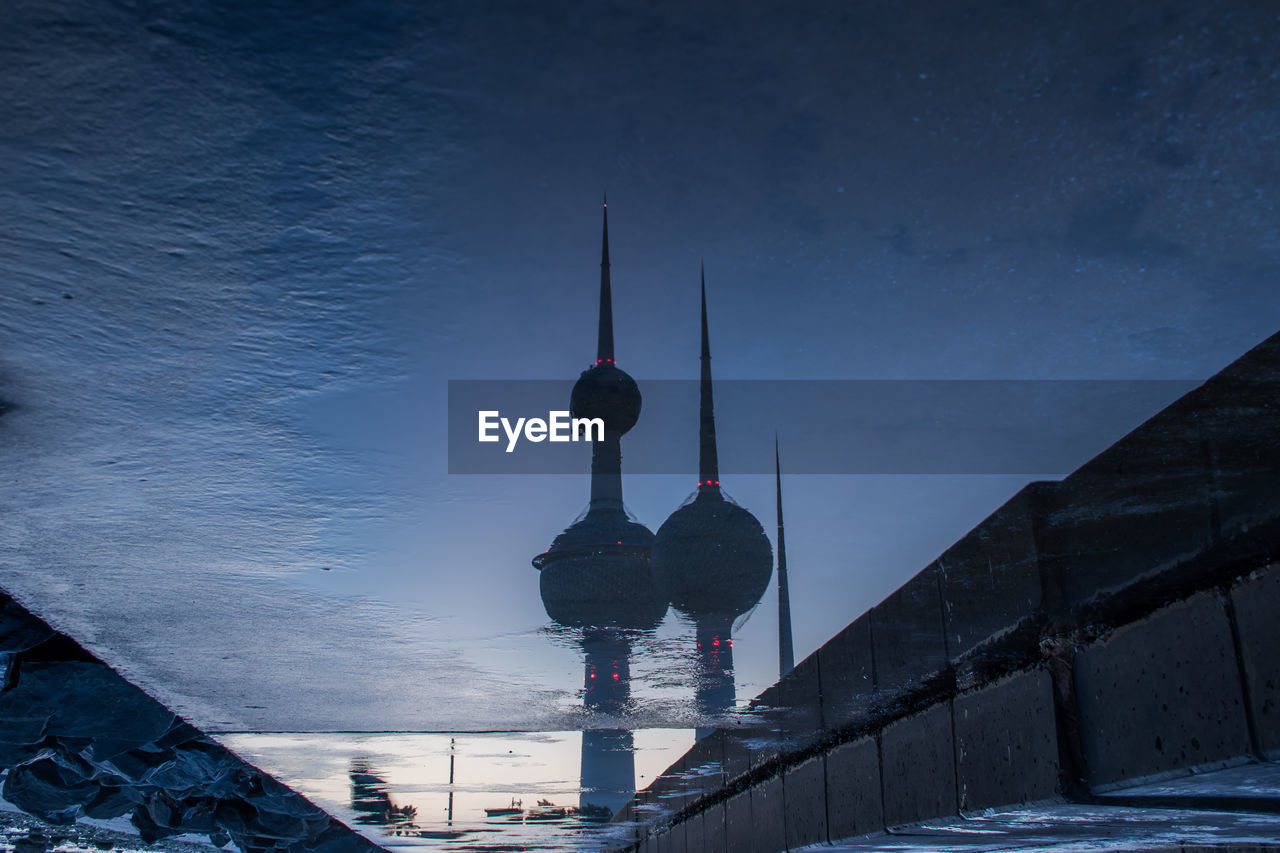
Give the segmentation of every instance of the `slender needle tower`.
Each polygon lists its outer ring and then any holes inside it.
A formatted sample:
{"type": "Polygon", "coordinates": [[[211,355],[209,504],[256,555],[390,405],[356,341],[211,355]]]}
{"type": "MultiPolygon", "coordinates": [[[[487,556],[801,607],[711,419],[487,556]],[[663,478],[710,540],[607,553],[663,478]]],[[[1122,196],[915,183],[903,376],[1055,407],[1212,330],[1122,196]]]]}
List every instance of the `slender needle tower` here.
{"type": "Polygon", "coordinates": [[[794,657],[788,581],[785,546],[780,464],[780,456],[777,437],[775,434],[776,501],[777,507],[777,562],[778,584],[779,650],[779,672],[781,678],[794,668],[794,657]]]}
{"type": "MultiPolygon", "coordinates": [[[[772,574],[772,548],[757,518],[723,494],[719,478],[705,280],[703,272],[701,295],[701,357],[699,455],[699,479],[695,493],[664,522],[655,538],[652,553],[653,568],[673,607],[695,623],[698,666],[696,708],[705,719],[720,716],[732,709],[735,699],[731,632],[734,619],[756,606],[767,588],[772,574]]],[[[698,738],[708,733],[709,729],[699,729],[698,738]]]]}
{"type": "MultiPolygon", "coordinates": [[[[629,661],[632,632],[654,629],[668,610],[665,598],[658,590],[649,559],[654,536],[645,526],[631,520],[623,504],[620,438],[638,422],[642,399],[634,379],[615,366],[607,212],[607,199],[604,208],[597,357],[594,364],[582,373],[571,392],[570,409],[574,418],[601,418],[604,422],[604,440],[593,442],[590,500],[586,513],[555,538],[549,549],[531,560],[540,573],[540,593],[548,616],[562,626],[581,630],[581,645],[585,656],[584,705],[602,714],[621,717],[629,707],[629,661]]],[[[584,809],[616,811],[633,797],[635,784],[632,732],[620,728],[583,731],[580,805],[584,809]]]]}

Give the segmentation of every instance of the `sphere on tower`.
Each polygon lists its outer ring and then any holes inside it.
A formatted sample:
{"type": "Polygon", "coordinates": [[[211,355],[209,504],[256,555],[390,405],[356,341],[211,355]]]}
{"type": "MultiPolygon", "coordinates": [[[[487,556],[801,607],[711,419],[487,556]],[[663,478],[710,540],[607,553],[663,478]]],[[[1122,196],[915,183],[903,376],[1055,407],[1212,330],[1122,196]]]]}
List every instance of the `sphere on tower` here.
{"type": "Polygon", "coordinates": [[[641,524],[629,520],[622,513],[589,513],[558,535],[548,551],[534,558],[533,564],[540,569],[540,593],[548,616],[558,624],[572,628],[610,627],[641,630],[653,628],[660,624],[667,610],[667,599],[659,592],[649,557],[655,535],[641,524]]]}
{"type": "Polygon", "coordinates": [[[637,423],[641,409],[642,399],[636,383],[629,374],[614,365],[611,361],[602,361],[582,373],[571,392],[570,409],[572,418],[599,418],[603,420],[606,432],[626,433],[637,423]]]}
{"type": "Polygon", "coordinates": [[[715,615],[736,617],[755,607],[767,588],[772,575],[773,558],[771,545],[759,521],[747,510],[724,497],[718,492],[700,491],[696,498],[677,509],[658,530],[651,550],[651,561],[659,584],[663,588],[672,607],[692,619],[715,615]]]}

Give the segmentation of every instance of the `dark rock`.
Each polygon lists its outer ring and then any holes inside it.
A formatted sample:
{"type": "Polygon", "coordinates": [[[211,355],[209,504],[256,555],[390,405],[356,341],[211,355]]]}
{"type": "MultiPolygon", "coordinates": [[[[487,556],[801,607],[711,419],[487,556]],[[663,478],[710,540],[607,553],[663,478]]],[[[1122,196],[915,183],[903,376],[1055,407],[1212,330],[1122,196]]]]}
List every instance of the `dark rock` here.
{"type": "Polygon", "coordinates": [[[84,816],[96,819],[108,819],[125,815],[131,812],[137,803],[134,794],[127,789],[108,785],[103,785],[92,799],[84,805],[84,816]]]}
{"type": "Polygon", "coordinates": [[[55,632],[41,620],[37,619],[22,607],[7,596],[0,594],[0,651],[9,653],[25,651],[39,645],[54,636],[55,632]]]}
{"type": "Polygon", "coordinates": [[[148,770],[143,777],[148,783],[178,795],[195,791],[221,797],[232,796],[246,791],[248,786],[235,758],[224,750],[211,744],[189,741],[183,748],[169,752],[170,760],[148,770]]]}
{"type": "Polygon", "coordinates": [[[83,813],[83,805],[94,799],[100,791],[100,786],[92,780],[84,767],[73,766],[61,758],[47,757],[10,769],[3,787],[3,797],[14,805],[53,824],[70,824],[83,813]]]}
{"type": "Polygon", "coordinates": [[[33,830],[24,838],[19,839],[14,842],[13,853],[43,853],[49,849],[50,845],[50,839],[37,830],[33,830]]]}
{"type": "Polygon", "coordinates": [[[176,835],[181,834],[181,830],[161,826],[154,821],[147,810],[143,808],[136,808],[133,813],[131,820],[144,842],[151,843],[176,835]]]}
{"type": "Polygon", "coordinates": [[[141,746],[161,736],[173,725],[175,716],[102,663],[79,661],[25,661],[21,664],[18,682],[13,688],[0,693],[0,720],[29,719],[48,715],[46,734],[58,737],[82,737],[91,739],[93,754],[98,761],[141,746]]]}
{"type": "Polygon", "coordinates": [[[29,761],[38,755],[45,739],[45,730],[49,720],[48,716],[39,715],[30,717],[0,717],[0,766],[11,766],[29,761]]]}
{"type": "Polygon", "coordinates": [[[259,773],[254,775],[258,791],[244,796],[244,800],[258,810],[293,817],[310,818],[324,814],[314,805],[271,777],[259,773]]]}
{"type": "Polygon", "coordinates": [[[148,777],[155,769],[163,766],[174,759],[172,751],[166,750],[156,750],[149,745],[145,747],[117,754],[103,764],[107,767],[113,768],[126,778],[134,782],[140,782],[148,777]]]}

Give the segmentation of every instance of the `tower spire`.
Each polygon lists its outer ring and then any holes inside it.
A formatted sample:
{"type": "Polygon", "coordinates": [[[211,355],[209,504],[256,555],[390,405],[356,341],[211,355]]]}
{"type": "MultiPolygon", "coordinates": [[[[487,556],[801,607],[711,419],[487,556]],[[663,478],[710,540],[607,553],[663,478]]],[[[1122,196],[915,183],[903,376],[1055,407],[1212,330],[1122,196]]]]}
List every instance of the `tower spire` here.
{"type": "Polygon", "coordinates": [[[777,436],[775,432],[775,451],[777,510],[778,599],[779,605],[779,652],[780,678],[786,675],[794,666],[794,657],[788,580],[786,563],[779,449],[777,436]]]}
{"type": "Polygon", "coordinates": [[[705,279],[705,264],[703,264],[701,275],[701,341],[700,414],[699,477],[698,490],[700,495],[720,496],[711,371],[705,279]]]}
{"type": "Polygon", "coordinates": [[[614,348],[612,314],[607,209],[607,194],[603,203],[603,227],[600,296],[597,364],[614,364],[614,348]]]}

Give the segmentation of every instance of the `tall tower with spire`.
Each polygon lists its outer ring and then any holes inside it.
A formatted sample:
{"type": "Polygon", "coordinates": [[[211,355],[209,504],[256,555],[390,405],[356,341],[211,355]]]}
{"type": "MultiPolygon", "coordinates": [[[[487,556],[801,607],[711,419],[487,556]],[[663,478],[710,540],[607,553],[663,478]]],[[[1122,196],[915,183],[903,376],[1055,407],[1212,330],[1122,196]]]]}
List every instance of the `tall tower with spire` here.
{"type": "MultiPolygon", "coordinates": [[[[620,438],[638,422],[642,399],[634,379],[615,365],[607,211],[607,199],[604,206],[597,359],[582,373],[571,392],[570,409],[573,418],[601,418],[604,423],[604,439],[593,443],[589,504],[586,513],[556,537],[549,549],[531,561],[540,572],[540,593],[548,616],[559,625],[580,630],[585,659],[584,702],[587,708],[612,717],[624,714],[629,704],[629,658],[633,632],[655,629],[667,611],[667,603],[656,583],[650,561],[654,533],[631,519],[623,503],[620,438]]],[[[631,731],[620,729],[583,731],[581,807],[616,810],[632,798],[635,781],[631,731]]]]}
{"type": "Polygon", "coordinates": [[[597,358],[580,376],[571,391],[570,408],[573,418],[601,418],[604,423],[603,440],[592,443],[590,498],[586,513],[555,538],[549,549],[533,558],[532,563],[541,572],[540,591],[546,612],[556,622],[567,627],[644,629],[656,627],[666,613],[666,601],[657,588],[649,561],[653,532],[630,518],[623,501],[621,467],[621,437],[637,423],[643,401],[635,381],[615,364],[607,210],[607,201],[604,208],[597,358]]]}
{"type": "Polygon", "coordinates": [[[779,678],[783,677],[794,668],[794,658],[789,591],[785,546],[779,448],[776,434],[775,437],[776,500],[777,510],[777,548],[779,647],[779,678]]]}
{"type": "Polygon", "coordinates": [[[731,634],[733,621],[756,605],[767,588],[772,574],[773,551],[760,523],[750,512],[729,499],[722,490],[719,477],[704,270],[701,285],[701,345],[699,476],[696,492],[664,522],[657,532],[652,551],[653,569],[672,606],[695,623],[698,666],[696,705],[701,716],[714,717],[730,711],[735,700],[731,634]]]}

